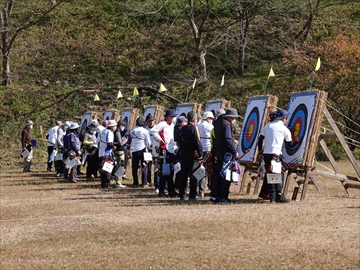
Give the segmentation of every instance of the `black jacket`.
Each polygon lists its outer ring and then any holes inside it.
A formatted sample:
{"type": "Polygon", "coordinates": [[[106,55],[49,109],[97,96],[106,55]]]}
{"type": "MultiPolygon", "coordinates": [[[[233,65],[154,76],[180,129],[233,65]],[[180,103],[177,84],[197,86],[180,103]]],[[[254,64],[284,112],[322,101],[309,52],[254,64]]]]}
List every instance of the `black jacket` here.
{"type": "Polygon", "coordinates": [[[196,127],[189,123],[188,124],[182,127],[180,132],[181,136],[181,140],[179,141],[180,145],[180,149],[181,153],[180,154],[181,158],[189,158],[189,156],[195,157],[194,156],[194,152],[196,152],[199,158],[200,157],[202,156],[203,150],[201,143],[199,139],[196,127]]]}

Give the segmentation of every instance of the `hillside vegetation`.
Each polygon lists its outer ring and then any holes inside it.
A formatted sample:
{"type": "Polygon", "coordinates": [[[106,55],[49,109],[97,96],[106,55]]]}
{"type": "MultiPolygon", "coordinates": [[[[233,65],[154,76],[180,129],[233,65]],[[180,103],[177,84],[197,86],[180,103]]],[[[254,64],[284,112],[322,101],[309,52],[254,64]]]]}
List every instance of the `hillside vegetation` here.
{"type": "MultiPolygon", "coordinates": [[[[360,67],[360,47],[359,43],[360,1],[305,0],[287,1],[280,0],[246,1],[213,0],[209,1],[169,1],[141,0],[121,1],[109,0],[59,1],[63,2],[36,24],[18,33],[9,55],[11,62],[11,85],[0,89],[1,106],[0,115],[0,146],[4,149],[16,149],[23,123],[29,118],[35,121],[34,136],[40,138],[40,124],[45,131],[54,124],[55,118],[63,120],[82,115],[93,102],[91,96],[78,95],[81,90],[90,88],[99,90],[100,99],[113,99],[120,88],[124,97],[115,104],[119,108],[132,106],[141,108],[145,105],[155,104],[156,96],[152,91],[140,90],[140,96],[131,101],[134,86],[144,86],[157,89],[161,81],[168,90],[167,94],[179,100],[189,102],[188,95],[194,79],[198,80],[192,101],[204,104],[210,99],[217,99],[221,77],[226,74],[221,97],[228,100],[243,114],[248,96],[262,95],[270,67],[273,67],[276,76],[270,78],[266,93],[278,95],[280,107],[286,107],[291,91],[303,91],[309,88],[312,74],[318,57],[323,61],[320,70],[316,73],[313,87],[329,92],[329,102],[352,121],[335,112],[333,116],[348,128],[340,127],[346,135],[356,141],[360,141],[360,105],[359,75],[360,67]],[[190,24],[191,20],[197,28],[198,34],[190,24]],[[204,58],[206,70],[204,74],[204,58]]],[[[12,31],[29,21],[52,1],[15,1],[10,28],[12,31]]],[[[160,95],[158,103],[166,107],[176,106],[176,102],[160,95]]],[[[1,164],[8,164],[14,158],[9,156],[0,160],[1,164]]],[[[104,103],[103,110],[114,105],[104,103]]]]}

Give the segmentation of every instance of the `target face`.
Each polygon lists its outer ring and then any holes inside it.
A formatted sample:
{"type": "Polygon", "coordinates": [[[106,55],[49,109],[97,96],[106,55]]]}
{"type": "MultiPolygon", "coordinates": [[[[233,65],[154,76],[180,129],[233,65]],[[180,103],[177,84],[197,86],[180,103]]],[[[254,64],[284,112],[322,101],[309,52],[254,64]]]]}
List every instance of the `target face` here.
{"type": "Polygon", "coordinates": [[[79,136],[80,141],[83,141],[85,134],[87,126],[88,121],[86,120],[88,119],[84,119],[84,120],[81,127],[80,131],[79,136]]]}
{"type": "Polygon", "coordinates": [[[290,118],[288,122],[288,126],[291,131],[292,135],[292,141],[295,142],[295,137],[299,137],[300,141],[292,147],[287,146],[286,144],[285,148],[288,155],[292,155],[295,154],[300,147],[304,139],[307,128],[307,124],[308,112],[307,108],[305,104],[299,104],[301,105],[297,106],[290,118]]]}
{"type": "Polygon", "coordinates": [[[238,141],[237,151],[242,162],[254,162],[257,145],[258,136],[259,136],[260,129],[264,120],[264,113],[267,107],[267,103],[269,98],[268,96],[258,96],[247,99],[248,100],[241,131],[238,141]]]}
{"type": "Polygon", "coordinates": [[[245,153],[249,151],[251,149],[257,138],[259,130],[259,109],[255,106],[251,111],[248,117],[245,122],[245,126],[244,126],[242,135],[241,144],[242,152],[245,153]]]}
{"type": "Polygon", "coordinates": [[[131,119],[132,109],[124,109],[121,116],[122,119],[125,123],[125,129],[129,129],[130,121],[131,119]]]}

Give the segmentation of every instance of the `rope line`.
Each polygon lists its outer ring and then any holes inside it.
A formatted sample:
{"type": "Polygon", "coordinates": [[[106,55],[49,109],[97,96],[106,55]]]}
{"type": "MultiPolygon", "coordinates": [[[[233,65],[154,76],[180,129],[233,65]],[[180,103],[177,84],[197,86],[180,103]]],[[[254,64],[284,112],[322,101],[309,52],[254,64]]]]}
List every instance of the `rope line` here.
{"type": "MultiPolygon", "coordinates": [[[[328,106],[337,112],[345,118],[352,122],[353,123],[360,128],[360,124],[356,123],[356,122],[345,115],[338,110],[334,107],[331,105],[330,104],[327,100],[326,103],[327,107],[328,106]]],[[[320,100],[324,102],[324,101],[320,99],[320,100]]]]}

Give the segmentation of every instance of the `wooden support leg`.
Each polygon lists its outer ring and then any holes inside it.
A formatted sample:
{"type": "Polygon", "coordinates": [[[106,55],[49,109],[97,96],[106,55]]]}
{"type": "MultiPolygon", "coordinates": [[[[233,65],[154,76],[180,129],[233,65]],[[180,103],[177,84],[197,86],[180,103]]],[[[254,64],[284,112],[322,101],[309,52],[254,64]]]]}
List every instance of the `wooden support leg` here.
{"type": "Polygon", "coordinates": [[[283,194],[286,198],[288,190],[289,186],[290,179],[291,177],[291,172],[290,174],[288,170],[286,173],[286,175],[284,175],[285,181],[283,190],[283,194]]]}
{"type": "Polygon", "coordinates": [[[318,192],[322,192],[321,186],[320,185],[316,179],[314,175],[310,175],[310,178],[311,180],[318,192]]]}
{"type": "Polygon", "coordinates": [[[244,188],[246,180],[247,177],[246,177],[248,174],[248,170],[249,169],[245,168],[242,173],[240,188],[239,193],[241,195],[245,194],[244,193],[244,188]]]}
{"type": "Polygon", "coordinates": [[[257,195],[259,191],[260,182],[261,178],[262,177],[258,176],[257,177],[255,181],[254,195],[257,195]]]}
{"type": "Polygon", "coordinates": [[[305,200],[306,196],[307,189],[310,177],[310,170],[309,168],[306,172],[305,178],[302,191],[301,198],[300,200],[303,201],[301,200],[305,200]]]}

